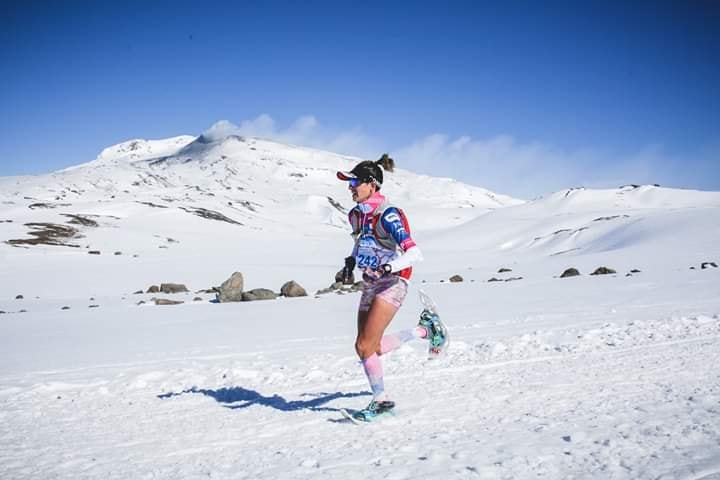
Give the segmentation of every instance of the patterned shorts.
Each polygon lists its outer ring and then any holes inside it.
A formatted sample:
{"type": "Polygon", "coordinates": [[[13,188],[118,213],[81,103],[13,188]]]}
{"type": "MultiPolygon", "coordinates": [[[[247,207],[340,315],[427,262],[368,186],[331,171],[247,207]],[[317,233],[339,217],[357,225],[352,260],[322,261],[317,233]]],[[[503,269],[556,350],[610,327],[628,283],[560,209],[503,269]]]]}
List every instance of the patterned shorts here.
{"type": "Polygon", "coordinates": [[[369,311],[373,301],[377,297],[393,305],[397,308],[401,306],[406,296],[408,288],[408,283],[405,279],[395,275],[381,278],[375,281],[371,281],[364,277],[364,284],[361,298],[359,306],[359,311],[369,311]]]}

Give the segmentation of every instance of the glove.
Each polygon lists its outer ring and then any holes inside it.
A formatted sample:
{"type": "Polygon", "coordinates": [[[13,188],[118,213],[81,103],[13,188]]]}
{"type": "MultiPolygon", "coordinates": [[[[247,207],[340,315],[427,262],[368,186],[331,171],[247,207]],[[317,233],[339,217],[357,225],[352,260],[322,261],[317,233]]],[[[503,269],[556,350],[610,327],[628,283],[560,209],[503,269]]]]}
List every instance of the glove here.
{"type": "Polygon", "coordinates": [[[353,271],[356,265],[356,261],[353,256],[345,257],[345,265],[342,270],[342,282],[345,284],[349,284],[353,283],[354,279],[353,271]]]}

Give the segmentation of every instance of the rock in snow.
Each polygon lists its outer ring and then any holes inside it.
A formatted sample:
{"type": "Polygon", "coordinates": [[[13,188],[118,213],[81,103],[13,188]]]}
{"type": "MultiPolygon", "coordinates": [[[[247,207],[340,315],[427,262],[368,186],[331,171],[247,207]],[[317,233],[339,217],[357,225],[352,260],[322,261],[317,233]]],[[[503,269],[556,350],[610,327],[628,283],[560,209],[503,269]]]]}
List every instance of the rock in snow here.
{"type": "Polygon", "coordinates": [[[244,285],[244,279],[241,272],[235,272],[226,280],[225,280],[217,290],[217,300],[222,303],[225,302],[235,302],[242,301],[242,296],[244,285]]]}
{"type": "Polygon", "coordinates": [[[267,300],[276,299],[278,295],[271,290],[263,288],[258,288],[242,293],[242,301],[246,301],[267,300]]]}
{"type": "Polygon", "coordinates": [[[578,276],[580,275],[580,272],[575,268],[570,268],[566,269],[560,276],[560,278],[564,278],[578,276]]]}
{"type": "Polygon", "coordinates": [[[307,296],[307,292],[301,285],[294,281],[289,281],[284,284],[281,288],[281,295],[288,297],[300,297],[307,296]]]}

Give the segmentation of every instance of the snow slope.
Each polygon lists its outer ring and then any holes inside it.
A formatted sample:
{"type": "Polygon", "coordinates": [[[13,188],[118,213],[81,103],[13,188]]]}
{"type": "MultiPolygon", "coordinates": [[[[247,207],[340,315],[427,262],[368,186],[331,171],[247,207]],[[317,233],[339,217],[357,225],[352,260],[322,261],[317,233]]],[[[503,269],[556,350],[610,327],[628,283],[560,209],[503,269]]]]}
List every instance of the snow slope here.
{"type": "Polygon", "coordinates": [[[186,301],[178,306],[154,306],[150,294],[131,294],[159,282],[185,282],[193,292],[222,283],[234,270],[245,273],[246,288],[278,287],[293,278],[312,292],[328,285],[350,247],[343,211],[352,205],[334,170],[351,168],[356,159],[260,139],[227,136],[128,142],[105,150],[95,161],[45,176],[0,178],[0,241],[28,238],[28,223],[53,223],[77,228],[77,236],[64,240],[79,247],[0,244],[0,407],[0,478],[289,478],[478,478],[717,479],[720,469],[720,267],[720,214],[720,194],[646,186],[601,190],[567,190],[525,203],[448,179],[431,178],[403,170],[389,174],[383,192],[408,211],[415,236],[427,259],[417,267],[408,298],[389,330],[414,327],[421,307],[416,293],[421,287],[435,299],[452,332],[453,343],[445,359],[428,361],[424,342],[411,342],[384,357],[386,387],[398,405],[396,417],[361,427],[343,421],[337,410],[364,406],[369,400],[368,386],[353,351],[357,292],[216,305],[208,293],[160,295],[186,301]],[[588,275],[599,265],[616,269],[617,275],[588,275]],[[95,221],[97,226],[69,223],[68,214],[95,221]],[[557,278],[568,267],[579,268],[581,277],[557,278]],[[447,281],[455,273],[465,277],[461,284],[447,281]]]}

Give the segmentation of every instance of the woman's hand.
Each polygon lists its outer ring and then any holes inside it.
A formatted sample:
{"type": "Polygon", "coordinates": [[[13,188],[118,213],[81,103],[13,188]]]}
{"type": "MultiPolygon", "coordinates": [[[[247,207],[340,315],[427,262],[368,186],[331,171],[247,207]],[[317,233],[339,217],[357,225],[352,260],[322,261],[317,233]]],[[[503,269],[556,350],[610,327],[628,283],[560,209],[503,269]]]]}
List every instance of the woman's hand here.
{"type": "Polygon", "coordinates": [[[381,264],[377,269],[368,268],[364,269],[364,273],[370,277],[374,280],[376,280],[389,275],[392,273],[392,267],[388,264],[381,264]]]}

